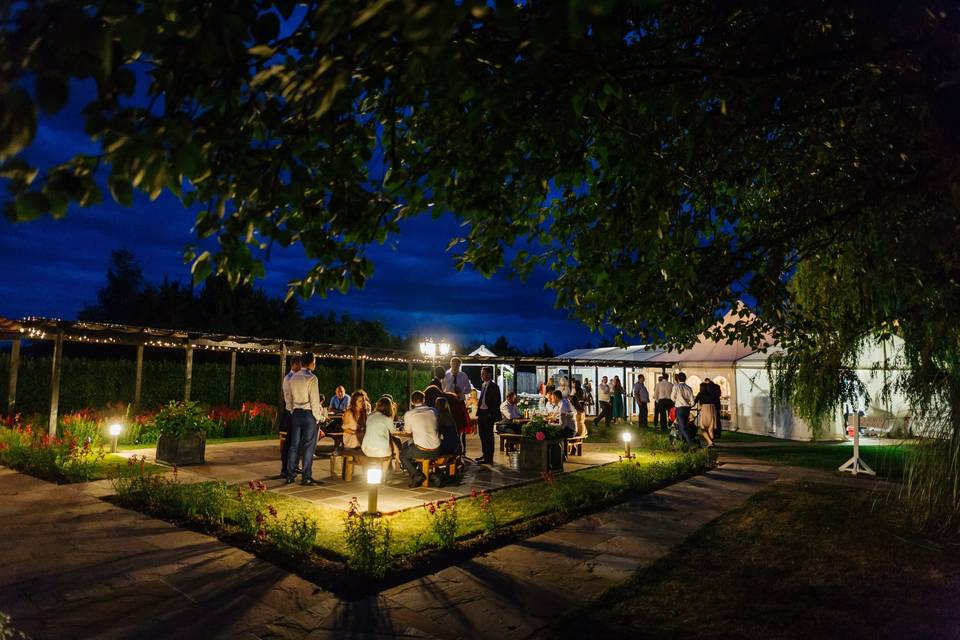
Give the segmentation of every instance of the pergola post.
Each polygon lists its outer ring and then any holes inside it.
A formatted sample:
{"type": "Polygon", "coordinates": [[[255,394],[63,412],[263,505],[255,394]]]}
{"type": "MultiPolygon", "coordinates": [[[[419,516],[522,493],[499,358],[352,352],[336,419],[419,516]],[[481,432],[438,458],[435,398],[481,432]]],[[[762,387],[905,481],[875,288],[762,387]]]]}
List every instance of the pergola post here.
{"type": "Polygon", "coordinates": [[[134,391],[133,405],[134,409],[138,409],[141,403],[142,391],[142,376],[144,352],[144,344],[138,344],[136,350],[135,388],[134,391]]]}
{"type": "Polygon", "coordinates": [[[63,331],[57,333],[55,340],[52,365],[51,386],[50,414],[48,427],[48,431],[51,436],[55,436],[57,431],[58,412],[60,393],[60,384],[62,363],[63,339],[63,331]]]}
{"type": "Polygon", "coordinates": [[[627,388],[628,383],[627,378],[627,371],[625,366],[622,366],[622,372],[623,376],[622,383],[624,398],[624,412],[628,422],[631,414],[629,406],[630,408],[631,393],[628,393],[627,388]]]}
{"type": "Polygon", "coordinates": [[[237,353],[235,350],[230,353],[230,364],[229,381],[228,406],[233,407],[235,400],[236,373],[237,361],[237,353]]]}
{"type": "Polygon", "coordinates": [[[278,387],[279,397],[279,404],[283,407],[285,400],[283,394],[283,380],[286,374],[287,348],[285,344],[281,344],[280,360],[279,383],[278,387]]]}
{"type": "Polygon", "coordinates": [[[366,358],[360,358],[360,388],[365,390],[365,364],[366,358]]]}
{"type": "Polygon", "coordinates": [[[9,380],[7,406],[7,413],[12,416],[15,413],[16,401],[16,394],[18,374],[20,360],[21,340],[17,339],[12,341],[9,371],[9,380]]]}
{"type": "Polygon", "coordinates": [[[599,374],[598,376],[599,367],[595,366],[594,394],[595,410],[595,415],[599,415],[600,411],[599,398],[599,374]]]}
{"type": "Polygon", "coordinates": [[[185,376],[184,399],[185,403],[190,401],[192,380],[193,362],[193,346],[189,344],[186,346],[185,363],[185,376]]]}
{"type": "Polygon", "coordinates": [[[354,347],[354,353],[352,359],[352,389],[351,393],[358,389],[357,380],[358,380],[357,373],[357,369],[358,351],[357,347],[354,347]]]}
{"type": "Polygon", "coordinates": [[[409,400],[413,390],[413,366],[412,362],[407,361],[407,375],[406,400],[409,407],[409,400]]]}
{"type": "Polygon", "coordinates": [[[518,389],[519,366],[520,366],[518,361],[514,361],[513,368],[514,369],[513,374],[513,380],[512,389],[514,393],[517,393],[518,389]]]}

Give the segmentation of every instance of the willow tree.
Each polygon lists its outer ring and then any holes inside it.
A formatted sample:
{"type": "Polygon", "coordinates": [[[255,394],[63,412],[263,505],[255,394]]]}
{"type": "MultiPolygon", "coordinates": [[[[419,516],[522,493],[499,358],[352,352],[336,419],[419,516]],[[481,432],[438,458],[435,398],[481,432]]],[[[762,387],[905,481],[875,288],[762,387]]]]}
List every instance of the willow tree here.
{"type": "MultiPolygon", "coordinates": [[[[960,12],[953,1],[701,0],[681,2],[595,0],[504,2],[329,1],[300,6],[291,0],[140,0],[26,0],[0,9],[0,150],[10,193],[7,215],[17,220],[66,215],[71,205],[94,206],[104,191],[123,204],[139,189],[154,198],[166,189],[202,211],[195,222],[198,238],[217,238],[217,250],[189,255],[198,280],[217,272],[238,283],[262,275],[270,246],[300,244],[315,265],[289,288],[303,297],[361,285],[374,273],[364,249],[396,233],[403,218],[451,210],[465,222],[463,237],[451,238],[453,262],[488,274],[505,267],[524,273],[537,264],[550,265],[558,303],[590,327],[615,326],[623,333],[673,348],[691,344],[702,331],[759,345],[770,334],[796,354],[784,369],[782,396],[810,389],[795,367],[824,371],[813,416],[836,402],[842,369],[867,335],[894,330],[905,340],[912,373],[907,383],[921,407],[942,399],[949,406],[950,450],[957,456],[956,371],[957,263],[960,12]],[[60,165],[34,168],[26,161],[38,119],[64,108],[73,78],[93,79],[97,95],[83,107],[87,133],[100,152],[64,158],[60,165]],[[741,299],[752,313],[718,327],[714,323],[741,299]],[[834,302],[854,315],[825,313],[834,302]]],[[[960,513],[955,491],[942,513],[960,513]]]]}

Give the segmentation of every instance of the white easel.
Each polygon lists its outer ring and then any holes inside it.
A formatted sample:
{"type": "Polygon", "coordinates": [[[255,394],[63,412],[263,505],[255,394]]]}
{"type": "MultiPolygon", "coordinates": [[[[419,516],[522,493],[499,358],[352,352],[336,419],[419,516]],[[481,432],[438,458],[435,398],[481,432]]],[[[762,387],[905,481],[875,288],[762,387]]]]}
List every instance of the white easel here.
{"type": "Polygon", "coordinates": [[[859,445],[861,416],[858,410],[855,415],[857,416],[853,439],[854,445],[853,457],[838,468],[839,472],[850,472],[855,476],[859,474],[877,475],[859,456],[859,445]]]}

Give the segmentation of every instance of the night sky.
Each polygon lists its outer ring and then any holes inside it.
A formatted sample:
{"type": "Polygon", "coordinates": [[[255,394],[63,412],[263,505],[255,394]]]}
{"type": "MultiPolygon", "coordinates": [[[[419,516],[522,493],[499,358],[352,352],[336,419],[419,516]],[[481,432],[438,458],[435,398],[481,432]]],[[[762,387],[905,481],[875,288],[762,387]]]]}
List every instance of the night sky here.
{"type": "MultiPolygon", "coordinates": [[[[530,350],[548,342],[558,353],[597,342],[599,338],[554,305],[554,293],[544,290],[546,270],[524,284],[502,272],[489,280],[472,271],[455,272],[452,255],[444,251],[450,238],[464,234],[453,214],[435,220],[426,215],[403,223],[400,236],[369,250],[377,270],[364,290],[304,301],[305,312],[345,311],[357,318],[382,320],[393,334],[446,336],[458,344],[474,340],[491,343],[502,333],[513,344],[530,350]]],[[[184,208],[176,198],[166,193],[152,203],[145,195],[138,195],[131,209],[114,203],[107,192],[103,203],[87,209],[72,208],[66,218],[58,221],[48,218],[15,225],[0,219],[0,316],[18,318],[29,314],[73,319],[85,302],[95,302],[97,290],[103,285],[111,251],[123,247],[130,248],[141,262],[146,280],[156,283],[165,277],[189,283],[189,266],[182,261],[183,248],[194,240],[190,230],[197,212],[184,208]]],[[[70,106],[56,117],[43,119],[27,158],[43,167],[81,151],[95,152],[96,148],[85,136],[77,112],[84,88],[75,86],[70,106]]],[[[272,253],[265,280],[256,283],[272,295],[284,296],[287,281],[303,275],[310,266],[299,247],[272,253]]]]}

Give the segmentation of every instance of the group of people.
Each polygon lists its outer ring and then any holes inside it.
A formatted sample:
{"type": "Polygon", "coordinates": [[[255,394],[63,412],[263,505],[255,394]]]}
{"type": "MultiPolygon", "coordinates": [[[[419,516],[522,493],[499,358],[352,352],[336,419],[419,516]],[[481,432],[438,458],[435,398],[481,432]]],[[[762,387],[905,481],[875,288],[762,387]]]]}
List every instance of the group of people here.
{"type": "Polygon", "coordinates": [[[669,429],[669,414],[671,409],[675,409],[675,417],[680,437],[689,445],[693,444],[696,434],[695,427],[690,420],[691,409],[695,406],[700,406],[699,425],[703,437],[711,448],[721,434],[721,388],[709,378],[705,378],[696,393],[686,382],[686,374],[681,372],[674,375],[674,383],[670,382],[669,376],[664,373],[654,387],[655,427],[665,430],[669,429]]]}
{"type": "Polygon", "coordinates": [[[619,377],[615,375],[610,382],[607,376],[603,376],[597,386],[597,398],[599,405],[599,413],[593,422],[598,426],[601,421],[605,421],[605,426],[609,428],[611,421],[616,422],[627,419],[624,387],[619,377]]]}
{"type": "MultiPolygon", "coordinates": [[[[391,396],[385,394],[373,405],[365,390],[358,390],[348,396],[343,386],[338,386],[328,405],[319,390],[319,381],[313,373],[316,363],[313,353],[292,358],[291,368],[282,381],[284,408],[281,429],[287,433],[281,452],[281,473],[288,484],[294,482],[297,473],[301,473],[301,485],[322,484],[313,478],[313,459],[318,439],[334,433],[341,437],[344,450],[373,458],[389,458],[395,446],[397,405],[391,396]]],[[[458,358],[453,357],[448,370],[438,366],[430,383],[425,389],[411,393],[410,408],[403,416],[402,428],[407,440],[399,455],[402,467],[409,473],[411,487],[424,481],[417,461],[445,455],[466,453],[466,437],[474,428],[467,401],[475,391],[458,358]]],[[[492,369],[484,366],[481,371],[482,387],[476,391],[475,417],[480,436],[482,452],[476,463],[492,464],[494,452],[494,424],[501,420],[501,408],[511,403],[502,400],[499,387],[492,379],[492,369]]]]}

